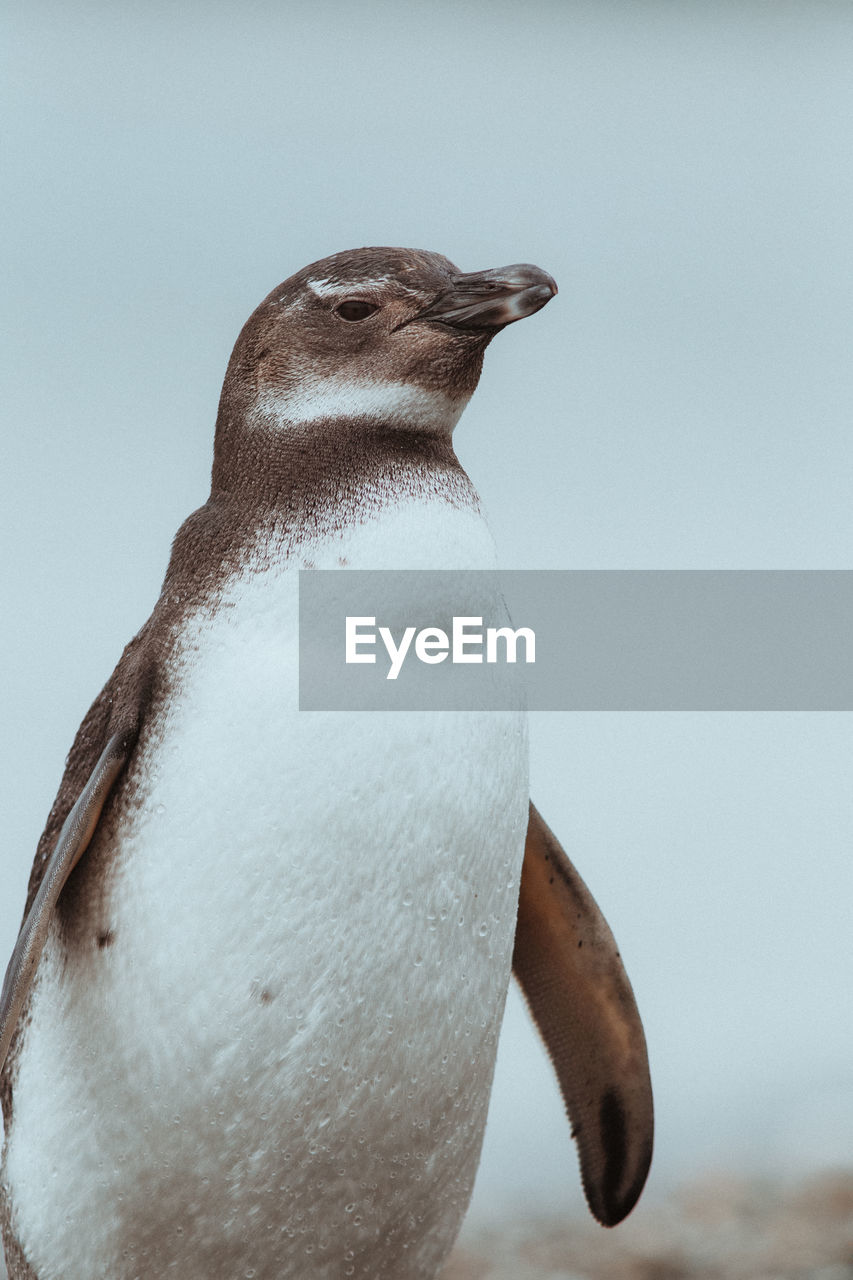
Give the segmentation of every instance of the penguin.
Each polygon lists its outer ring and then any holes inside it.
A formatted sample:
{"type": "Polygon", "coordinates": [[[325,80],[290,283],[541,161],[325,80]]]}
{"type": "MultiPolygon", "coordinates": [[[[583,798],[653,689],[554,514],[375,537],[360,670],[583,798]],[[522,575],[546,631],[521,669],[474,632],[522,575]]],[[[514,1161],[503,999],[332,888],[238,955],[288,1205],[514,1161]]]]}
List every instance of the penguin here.
{"type": "Polygon", "coordinates": [[[638,1200],[652,1159],[653,1108],[645,1039],[633,993],[605,918],[529,797],[526,724],[522,712],[300,712],[297,705],[299,569],[494,569],[496,552],[474,487],[454,455],[452,430],[478,382],[486,346],[501,329],[541,309],[558,291],[550,275],[528,264],[466,274],[435,252],[365,247],[311,263],[271,292],[243,326],[227,368],[217,417],[210,497],[177,531],[160,598],[81,724],[34,860],[23,921],[0,996],[0,1053],[5,1134],[0,1216],[10,1280],[150,1280],[178,1274],[188,1280],[434,1279],[451,1249],[470,1197],[481,1146],[506,991],[514,970],[556,1070],[577,1146],[589,1209],[604,1226],[620,1222],[638,1200]]]}

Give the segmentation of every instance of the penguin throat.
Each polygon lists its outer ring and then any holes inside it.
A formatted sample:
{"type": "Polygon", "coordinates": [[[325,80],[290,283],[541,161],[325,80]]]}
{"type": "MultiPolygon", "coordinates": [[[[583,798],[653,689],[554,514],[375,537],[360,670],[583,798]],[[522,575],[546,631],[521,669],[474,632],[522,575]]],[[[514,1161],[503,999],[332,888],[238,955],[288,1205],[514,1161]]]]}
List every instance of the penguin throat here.
{"type": "Polygon", "coordinates": [[[247,418],[248,428],[290,433],[328,421],[366,422],[419,431],[434,435],[450,436],[469,398],[465,395],[452,396],[441,390],[410,382],[356,379],[334,376],[300,382],[292,388],[261,388],[247,418]]]}

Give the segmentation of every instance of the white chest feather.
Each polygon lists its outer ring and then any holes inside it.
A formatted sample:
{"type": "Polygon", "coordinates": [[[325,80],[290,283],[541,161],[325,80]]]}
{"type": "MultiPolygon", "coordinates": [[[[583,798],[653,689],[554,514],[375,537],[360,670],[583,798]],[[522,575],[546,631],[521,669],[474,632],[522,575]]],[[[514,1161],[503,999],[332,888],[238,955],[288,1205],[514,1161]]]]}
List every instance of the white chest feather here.
{"type": "MultiPolygon", "coordinates": [[[[431,1277],[449,1247],[466,1204],[478,1157],[510,964],[528,800],[524,721],[512,713],[333,714],[296,711],[296,573],[298,557],[258,571],[250,564],[232,581],[218,610],[192,620],[177,659],[175,697],[144,745],[141,802],[123,816],[108,903],[112,945],[101,953],[64,962],[55,938],[40,974],[17,1081],[6,1165],[20,1236],[42,1280],[150,1277],[431,1277]]],[[[476,514],[421,502],[301,551],[318,566],[490,567],[490,542],[476,514]]]]}

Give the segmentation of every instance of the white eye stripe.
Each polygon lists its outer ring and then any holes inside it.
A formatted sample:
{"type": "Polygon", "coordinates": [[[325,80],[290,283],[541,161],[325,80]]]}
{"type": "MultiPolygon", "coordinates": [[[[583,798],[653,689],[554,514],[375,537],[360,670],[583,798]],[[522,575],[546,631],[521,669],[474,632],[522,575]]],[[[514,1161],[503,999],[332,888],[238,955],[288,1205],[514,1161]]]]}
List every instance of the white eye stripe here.
{"type": "Polygon", "coordinates": [[[391,278],[387,275],[366,279],[351,283],[344,283],[334,282],[327,279],[309,280],[306,285],[317,297],[326,298],[348,297],[359,298],[373,290],[381,289],[391,278]]]}
{"type": "Polygon", "coordinates": [[[306,287],[319,298],[324,299],[348,298],[368,300],[378,302],[381,294],[386,291],[390,281],[394,286],[391,295],[395,297],[418,296],[419,290],[404,285],[398,278],[388,274],[344,283],[327,279],[315,279],[306,281],[306,287]]]}
{"type": "Polygon", "coordinates": [[[283,428],[331,418],[356,418],[369,417],[398,422],[403,426],[432,427],[435,431],[449,432],[456,424],[469,397],[453,398],[442,392],[421,387],[416,384],[353,380],[330,378],[299,387],[290,392],[268,392],[259,399],[258,412],[263,420],[272,418],[276,426],[283,428]]]}

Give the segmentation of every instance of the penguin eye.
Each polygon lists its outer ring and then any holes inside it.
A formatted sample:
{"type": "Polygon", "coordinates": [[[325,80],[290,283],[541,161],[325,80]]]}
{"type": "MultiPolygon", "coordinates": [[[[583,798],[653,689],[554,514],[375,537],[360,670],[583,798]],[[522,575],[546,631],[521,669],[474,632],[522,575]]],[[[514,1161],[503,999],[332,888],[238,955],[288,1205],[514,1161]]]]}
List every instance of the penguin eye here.
{"type": "Polygon", "coordinates": [[[360,300],[346,300],[336,308],[337,314],[346,321],[355,322],[363,320],[374,313],[379,309],[378,305],[360,300]]]}

